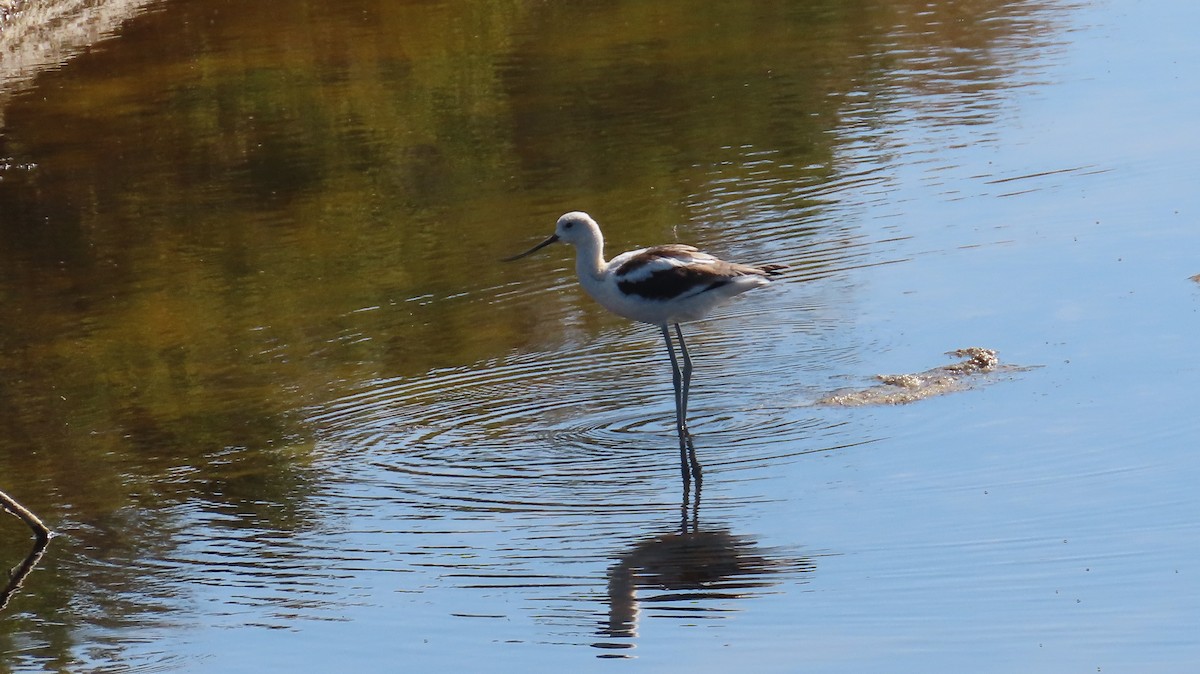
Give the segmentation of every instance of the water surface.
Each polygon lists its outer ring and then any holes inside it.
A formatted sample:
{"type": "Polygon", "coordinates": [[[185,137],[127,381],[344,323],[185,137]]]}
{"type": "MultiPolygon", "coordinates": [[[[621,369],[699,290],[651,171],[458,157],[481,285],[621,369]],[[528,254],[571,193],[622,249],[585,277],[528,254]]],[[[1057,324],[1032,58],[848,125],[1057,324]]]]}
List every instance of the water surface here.
{"type": "MultiPolygon", "coordinates": [[[[847,671],[1185,671],[1200,658],[1199,616],[1193,341],[1198,329],[1196,158],[1194,46],[1183,9],[1168,3],[987,2],[615,3],[238,3],[215,0],[170,0],[128,7],[128,15],[5,81],[0,167],[0,487],[36,511],[59,535],[0,623],[0,670],[245,671],[413,666],[554,671],[632,666],[660,670],[847,671]],[[568,249],[556,246],[514,265],[495,262],[547,236],[559,213],[585,208],[604,225],[611,251],[677,239],[741,261],[788,263],[791,275],[687,329],[696,367],[691,420],[706,479],[699,494],[680,485],[668,371],[657,330],[608,316],[576,289],[568,249]],[[813,402],[882,373],[917,372],[945,364],[946,350],[988,347],[1016,366],[984,387],[898,407],[827,408],[813,402]]],[[[19,521],[0,520],[0,558],[14,566],[29,547],[19,521]]]]}

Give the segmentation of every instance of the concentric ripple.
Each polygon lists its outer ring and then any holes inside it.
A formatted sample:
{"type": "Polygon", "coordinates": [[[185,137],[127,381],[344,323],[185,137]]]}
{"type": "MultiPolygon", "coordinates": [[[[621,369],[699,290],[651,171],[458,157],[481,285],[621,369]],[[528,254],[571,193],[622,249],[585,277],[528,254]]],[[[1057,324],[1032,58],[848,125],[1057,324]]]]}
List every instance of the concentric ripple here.
{"type": "MultiPolygon", "coordinates": [[[[345,482],[368,483],[415,507],[445,507],[459,511],[624,511],[662,507],[664,498],[674,499],[675,490],[661,487],[679,480],[678,447],[669,370],[658,331],[645,326],[625,325],[584,344],[569,343],[549,352],[514,354],[472,366],[431,371],[424,377],[373,380],[309,417],[319,437],[322,461],[345,482]]],[[[713,480],[722,472],[755,470],[840,446],[829,420],[806,405],[816,394],[798,382],[825,377],[820,372],[845,354],[797,359],[798,343],[831,350],[824,322],[839,320],[816,305],[787,306],[795,298],[774,298],[767,292],[756,299],[776,306],[737,313],[727,319],[687,328],[695,365],[689,418],[698,451],[713,480]],[[796,317],[795,323],[777,321],[779,315],[796,317]]]]}
{"type": "MultiPolygon", "coordinates": [[[[873,344],[849,339],[856,291],[844,271],[898,261],[887,238],[829,223],[829,215],[841,211],[826,180],[788,187],[779,182],[793,172],[771,155],[749,158],[749,172],[726,175],[716,168],[691,205],[696,221],[725,226],[694,232],[707,249],[740,261],[786,263],[790,269],[776,284],[739,298],[707,320],[683,327],[695,366],[688,419],[704,474],[703,496],[682,490],[671,375],[660,333],[656,328],[600,318],[581,330],[580,311],[602,316],[600,308],[575,301],[580,292],[569,270],[528,272],[537,279],[476,290],[480,311],[536,313],[539,324],[568,326],[562,331],[529,339],[526,350],[412,376],[372,378],[306,416],[316,440],[314,471],[323,476],[321,510],[329,523],[347,523],[327,551],[336,568],[355,574],[397,572],[401,592],[424,596],[446,587],[495,591],[518,587],[539,621],[577,626],[594,622],[606,602],[608,617],[600,620],[604,648],[624,648],[637,623],[629,616],[639,602],[667,616],[681,606],[720,617],[715,604],[813,569],[811,562],[784,563],[793,553],[756,547],[751,513],[774,500],[757,482],[778,474],[782,464],[810,461],[864,441],[839,412],[810,405],[873,344]],[[707,580],[704,588],[664,582],[674,576],[693,577],[687,561],[718,561],[729,573],[707,580]],[[638,598],[647,569],[657,569],[644,585],[658,591],[638,598]]],[[[503,608],[474,592],[474,600],[446,610],[464,618],[498,617],[503,608]]],[[[865,190],[880,180],[878,174],[846,174],[844,186],[865,190]]]]}

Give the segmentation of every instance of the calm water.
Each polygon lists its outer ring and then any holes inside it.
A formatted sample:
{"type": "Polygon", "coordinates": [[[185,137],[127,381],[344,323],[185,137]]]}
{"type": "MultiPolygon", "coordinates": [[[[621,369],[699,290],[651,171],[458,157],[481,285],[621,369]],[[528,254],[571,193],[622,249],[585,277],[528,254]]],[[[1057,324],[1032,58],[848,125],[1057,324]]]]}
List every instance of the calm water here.
{"type": "MultiPolygon", "coordinates": [[[[767,671],[1191,672],[1200,660],[1200,466],[1193,349],[1200,326],[1199,134],[1198,8],[1179,3],[840,0],[755,3],[166,2],[115,4],[88,40],[71,36],[39,67],[0,56],[0,484],[58,532],[45,558],[0,617],[0,671],[250,672],[462,668],[478,671],[767,671]],[[742,261],[789,263],[791,275],[687,329],[696,366],[691,420],[706,479],[699,494],[679,484],[669,373],[657,330],[608,316],[576,289],[569,250],[557,246],[512,266],[495,262],[547,236],[560,212],[586,208],[605,226],[611,251],[678,239],[742,261]],[[834,390],[946,364],[945,350],[985,345],[1025,370],[989,377],[977,389],[901,407],[828,409],[812,402],[834,390]]],[[[20,522],[0,517],[0,565],[16,565],[30,545],[20,522]]]]}

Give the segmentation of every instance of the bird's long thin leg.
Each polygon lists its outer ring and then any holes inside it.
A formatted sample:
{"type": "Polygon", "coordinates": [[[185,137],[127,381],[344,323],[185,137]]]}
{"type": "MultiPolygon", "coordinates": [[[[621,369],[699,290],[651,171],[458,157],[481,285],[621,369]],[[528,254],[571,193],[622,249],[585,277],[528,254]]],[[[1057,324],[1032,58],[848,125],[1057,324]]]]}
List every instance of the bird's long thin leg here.
{"type": "Polygon", "coordinates": [[[675,394],[677,431],[679,435],[681,472],[685,487],[690,483],[690,479],[687,443],[685,442],[686,430],[684,419],[682,377],[672,342],[668,326],[664,323],[661,327],[672,367],[672,376],[675,394]]]}
{"type": "Polygon", "coordinates": [[[678,322],[675,327],[683,360],[681,393],[680,400],[683,433],[685,433],[688,457],[691,468],[691,473],[699,485],[701,479],[701,467],[698,461],[690,433],[687,427],[687,412],[692,370],[692,363],[678,322]]]}
{"type": "Polygon", "coordinates": [[[686,430],[688,401],[692,371],[692,362],[681,331],[680,325],[677,322],[675,329],[681,351],[683,363],[682,374],[683,381],[681,398],[684,426],[686,430]]]}

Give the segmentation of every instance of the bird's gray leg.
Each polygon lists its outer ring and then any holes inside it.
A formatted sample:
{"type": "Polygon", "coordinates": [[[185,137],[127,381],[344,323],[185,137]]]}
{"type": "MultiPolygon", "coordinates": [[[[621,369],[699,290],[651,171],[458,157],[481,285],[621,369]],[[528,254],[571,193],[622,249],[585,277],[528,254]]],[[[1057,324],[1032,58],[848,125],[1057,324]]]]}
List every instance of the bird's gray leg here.
{"type": "Polygon", "coordinates": [[[661,327],[671,363],[676,407],[676,422],[680,445],[680,456],[681,472],[685,487],[690,483],[689,460],[686,438],[686,429],[684,417],[682,378],[668,326],[664,323],[661,327]]]}
{"type": "Polygon", "coordinates": [[[680,326],[677,322],[674,327],[678,338],[683,361],[682,376],[683,380],[681,397],[683,420],[685,431],[687,428],[687,412],[692,370],[692,363],[681,330],[680,326]]]}
{"type": "Polygon", "coordinates": [[[679,350],[683,355],[683,389],[679,397],[680,407],[683,407],[683,430],[688,441],[688,460],[691,465],[691,474],[696,480],[696,486],[700,488],[700,462],[696,457],[696,446],[691,444],[691,433],[688,429],[688,395],[691,391],[691,357],[688,353],[688,343],[683,341],[683,330],[678,329],[680,324],[676,323],[676,335],[679,339],[679,350]]]}

